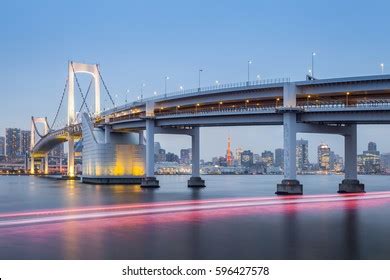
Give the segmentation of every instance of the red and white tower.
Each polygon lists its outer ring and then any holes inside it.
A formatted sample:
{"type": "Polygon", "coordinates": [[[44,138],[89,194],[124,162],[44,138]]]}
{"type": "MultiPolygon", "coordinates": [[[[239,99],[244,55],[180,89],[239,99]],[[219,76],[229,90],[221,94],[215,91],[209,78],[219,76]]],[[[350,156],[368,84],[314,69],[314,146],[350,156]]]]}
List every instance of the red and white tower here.
{"type": "Polygon", "coordinates": [[[229,135],[228,139],[227,148],[226,156],[226,160],[227,166],[232,166],[233,164],[233,159],[231,149],[231,139],[229,135]]]}

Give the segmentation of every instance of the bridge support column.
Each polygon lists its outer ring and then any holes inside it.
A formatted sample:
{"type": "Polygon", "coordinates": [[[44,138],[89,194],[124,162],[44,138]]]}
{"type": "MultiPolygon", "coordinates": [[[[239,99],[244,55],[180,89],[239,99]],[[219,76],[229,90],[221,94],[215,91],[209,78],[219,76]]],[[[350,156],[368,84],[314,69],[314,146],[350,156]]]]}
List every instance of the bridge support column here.
{"type": "Polygon", "coordinates": [[[159,186],[159,182],[154,175],[154,140],[155,128],[154,119],[150,118],[149,118],[147,119],[146,120],[146,177],[142,179],[141,186],[141,187],[152,188],[158,188],[159,186]]]}
{"type": "Polygon", "coordinates": [[[296,179],[296,133],[297,129],[296,124],[296,112],[287,112],[283,114],[284,137],[284,178],[280,184],[277,184],[277,189],[276,194],[281,195],[291,195],[302,194],[303,192],[302,184],[296,179]]]}
{"type": "Polygon", "coordinates": [[[70,177],[74,177],[75,175],[74,158],[74,139],[69,136],[68,143],[68,156],[67,171],[67,175],[70,177]]]}
{"type": "Polygon", "coordinates": [[[345,156],[345,178],[339,186],[339,193],[358,193],[365,192],[364,188],[364,184],[361,184],[357,178],[357,124],[352,124],[349,129],[350,132],[344,136],[345,156]]]}
{"type": "Polygon", "coordinates": [[[142,130],[140,131],[139,132],[139,145],[144,145],[145,144],[144,141],[144,131],[142,130]]]}
{"type": "Polygon", "coordinates": [[[35,174],[35,160],[33,156],[31,156],[30,163],[30,174],[33,175],[35,174]]]}
{"type": "Polygon", "coordinates": [[[190,179],[189,181],[188,179],[188,187],[205,187],[205,182],[200,176],[200,128],[195,126],[192,130],[191,140],[192,144],[192,175],[190,179]]]}
{"type": "Polygon", "coordinates": [[[49,157],[47,153],[44,159],[44,174],[47,175],[49,174],[49,157]]]}
{"type": "Polygon", "coordinates": [[[110,140],[111,134],[111,127],[107,125],[105,127],[105,142],[106,144],[110,143],[111,139],[110,140]]]}

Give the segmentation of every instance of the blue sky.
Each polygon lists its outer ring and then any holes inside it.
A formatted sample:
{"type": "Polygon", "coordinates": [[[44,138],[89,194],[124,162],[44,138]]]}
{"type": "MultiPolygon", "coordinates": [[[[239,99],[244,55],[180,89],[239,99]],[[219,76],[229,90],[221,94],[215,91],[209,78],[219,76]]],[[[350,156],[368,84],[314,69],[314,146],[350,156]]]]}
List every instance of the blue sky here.
{"type": "MultiPolygon", "coordinates": [[[[387,34],[390,23],[388,12],[390,5],[385,1],[107,1],[15,1],[3,3],[0,13],[0,60],[0,82],[1,108],[0,135],[4,134],[5,127],[16,127],[29,128],[31,116],[48,116],[49,120],[53,118],[66,78],[68,60],[95,63],[100,63],[103,75],[112,93],[119,96],[117,102],[122,103],[129,88],[130,94],[129,99],[135,99],[140,92],[141,84],[145,83],[145,96],[164,91],[164,76],[169,75],[168,91],[177,90],[181,84],[185,88],[197,87],[198,68],[203,68],[202,85],[213,84],[217,79],[222,83],[246,80],[247,59],[252,59],[251,71],[253,80],[258,73],[264,78],[289,77],[293,80],[302,80],[310,66],[311,51],[316,51],[315,71],[318,78],[380,74],[379,63],[385,63],[385,71],[390,68],[390,38],[387,34]]],[[[259,153],[266,149],[274,149],[282,146],[282,127],[236,127],[232,128],[202,128],[202,157],[208,159],[213,155],[224,154],[226,139],[229,134],[233,137],[233,147],[241,146],[259,153]]],[[[375,140],[382,151],[390,151],[388,126],[360,126],[359,131],[359,150],[364,149],[369,140],[375,140]]],[[[315,160],[315,148],[321,142],[327,142],[336,152],[343,154],[342,137],[323,135],[301,135],[310,141],[311,160],[315,160]]],[[[174,151],[189,146],[190,142],[186,137],[159,136],[158,139],[167,150],[174,151]]],[[[87,88],[88,78],[80,77],[83,87],[87,88]]]]}

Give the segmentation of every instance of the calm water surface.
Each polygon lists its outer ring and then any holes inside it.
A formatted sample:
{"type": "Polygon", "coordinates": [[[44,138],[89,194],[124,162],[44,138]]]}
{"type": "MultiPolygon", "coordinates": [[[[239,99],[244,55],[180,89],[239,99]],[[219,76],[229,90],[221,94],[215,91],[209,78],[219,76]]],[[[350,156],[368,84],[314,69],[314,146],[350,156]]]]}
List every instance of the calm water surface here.
{"type": "MultiPolygon", "coordinates": [[[[252,198],[271,197],[276,205],[226,207],[200,210],[174,210],[161,213],[116,216],[84,219],[56,220],[43,223],[32,220],[30,224],[18,225],[0,225],[0,259],[390,259],[390,198],[352,200],[278,204],[287,198],[274,198],[275,185],[282,180],[281,176],[204,176],[208,187],[200,190],[191,190],[186,187],[187,176],[159,176],[161,188],[154,190],[145,190],[137,186],[116,185],[112,186],[82,184],[78,182],[23,176],[0,176],[0,222],[8,219],[8,213],[20,213],[24,215],[39,210],[44,213],[34,217],[53,217],[53,209],[73,209],[118,206],[141,205],[148,209],[171,202],[178,204],[217,200],[229,202],[239,198],[252,198]]],[[[320,194],[335,195],[342,176],[303,176],[298,178],[304,186],[304,198],[320,194]]],[[[372,192],[390,192],[390,176],[363,176],[359,179],[366,184],[367,195],[372,192]]]]}

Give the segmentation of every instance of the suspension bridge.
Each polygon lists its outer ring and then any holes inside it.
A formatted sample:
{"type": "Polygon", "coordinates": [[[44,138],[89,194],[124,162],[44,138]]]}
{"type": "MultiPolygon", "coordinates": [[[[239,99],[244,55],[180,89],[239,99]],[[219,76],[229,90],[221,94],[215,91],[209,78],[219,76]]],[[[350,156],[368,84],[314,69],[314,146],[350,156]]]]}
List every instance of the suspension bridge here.
{"type": "Polygon", "coordinates": [[[141,187],[159,187],[159,183],[154,174],[154,135],[159,134],[169,134],[186,135],[191,137],[192,151],[192,175],[188,182],[188,187],[202,187],[206,185],[200,174],[200,127],[227,126],[283,125],[284,165],[284,178],[276,188],[276,194],[303,194],[302,184],[296,179],[296,133],[324,133],[344,136],[345,156],[345,179],[339,184],[339,192],[364,192],[364,185],[357,179],[357,124],[390,124],[390,75],[383,75],[292,81],[286,78],[251,81],[184,90],[142,99],[119,106],[114,101],[100,72],[99,65],[69,62],[68,75],[57,112],[50,126],[46,118],[32,118],[32,135],[30,161],[30,171],[34,174],[34,159],[43,159],[47,173],[47,154],[58,144],[67,142],[68,150],[67,176],[75,177],[74,154],[75,141],[82,139],[82,181],[88,183],[141,183],[141,187]],[[67,100],[67,123],[59,128],[54,128],[65,99],[67,100]],[[87,90],[84,94],[76,73],[86,73],[93,76],[87,90]],[[113,107],[108,110],[101,110],[100,93],[101,83],[113,107]],[[89,108],[87,99],[93,85],[94,91],[94,112],[89,108]],[[76,113],[75,106],[75,85],[80,93],[81,105],[76,113]],[[37,123],[44,123],[44,132],[38,132],[37,123]],[[37,133],[39,140],[35,141],[37,133]]]}

